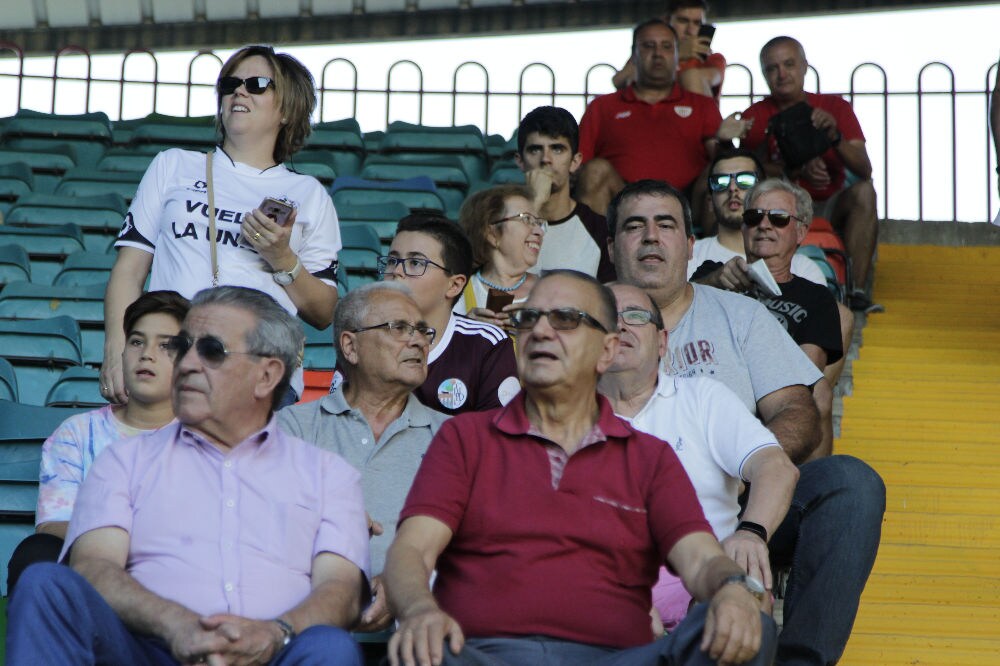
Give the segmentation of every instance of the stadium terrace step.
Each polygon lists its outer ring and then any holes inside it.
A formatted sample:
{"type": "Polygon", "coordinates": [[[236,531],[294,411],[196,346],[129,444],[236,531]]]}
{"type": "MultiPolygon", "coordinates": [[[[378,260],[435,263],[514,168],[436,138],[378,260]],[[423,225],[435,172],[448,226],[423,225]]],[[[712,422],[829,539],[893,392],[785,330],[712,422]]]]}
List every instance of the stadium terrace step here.
{"type": "Polygon", "coordinates": [[[880,474],[887,485],[887,507],[880,550],[842,664],[884,666],[908,664],[960,666],[998,663],[1000,614],[1000,520],[995,509],[1000,502],[1000,410],[995,408],[1000,386],[1000,254],[999,247],[880,246],[873,299],[886,306],[886,312],[869,317],[862,335],[863,345],[851,367],[852,394],[843,398],[843,414],[834,452],[856,455],[868,461],[880,474]]]}

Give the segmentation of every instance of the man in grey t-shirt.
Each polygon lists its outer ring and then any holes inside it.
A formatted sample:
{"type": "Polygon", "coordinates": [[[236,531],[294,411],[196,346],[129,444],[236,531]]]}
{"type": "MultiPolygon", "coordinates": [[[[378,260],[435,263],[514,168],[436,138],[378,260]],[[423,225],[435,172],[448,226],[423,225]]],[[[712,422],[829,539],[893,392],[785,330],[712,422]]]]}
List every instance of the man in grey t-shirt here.
{"type": "Polygon", "coordinates": [[[390,282],[377,282],[357,288],[341,299],[334,314],[334,344],[345,379],[328,395],[316,401],[288,407],[278,412],[279,425],[287,432],[342,456],[362,474],[362,487],[372,535],[371,545],[373,602],[362,615],[359,631],[379,631],[391,622],[381,577],[386,551],[394,536],[397,519],[418,468],[434,434],[448,417],[424,406],[412,392],[426,379],[428,350],[436,331],[428,327],[407,286],[390,282]]]}
{"type": "Polygon", "coordinates": [[[793,564],[784,598],[784,625],[780,637],[776,664],[825,664],[837,662],[850,635],[861,594],[875,560],[885,505],[885,487],[878,475],[865,463],[850,456],[831,456],[803,463],[819,442],[818,414],[809,390],[822,374],[760,303],[739,295],[688,282],[686,271],[693,245],[690,208],[681,193],[664,182],[645,180],[629,184],[612,200],[608,217],[612,255],[620,281],[646,289],[660,309],[667,329],[671,372],[686,376],[710,376],[723,382],[738,395],[776,437],[793,462],[799,463],[800,476],[787,517],[773,535],[762,535],[774,565],[793,564]]]}

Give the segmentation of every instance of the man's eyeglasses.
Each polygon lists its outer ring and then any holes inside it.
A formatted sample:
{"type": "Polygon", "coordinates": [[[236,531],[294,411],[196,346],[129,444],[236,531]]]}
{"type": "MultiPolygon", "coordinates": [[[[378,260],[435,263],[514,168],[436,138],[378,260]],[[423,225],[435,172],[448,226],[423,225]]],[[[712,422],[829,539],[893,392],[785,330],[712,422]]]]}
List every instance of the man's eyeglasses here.
{"type": "Polygon", "coordinates": [[[630,326],[639,326],[648,324],[652,322],[654,317],[652,312],[642,309],[626,309],[617,313],[622,322],[630,326]]]}
{"type": "Polygon", "coordinates": [[[712,192],[720,192],[728,189],[731,183],[734,179],[739,190],[748,190],[754,187],[758,180],[756,173],[748,171],[729,174],[711,174],[708,178],[708,183],[709,187],[712,192]]]}
{"type": "Polygon", "coordinates": [[[542,310],[534,308],[523,308],[510,311],[509,316],[513,327],[518,330],[530,330],[535,326],[542,316],[546,316],[550,325],[557,330],[572,330],[578,328],[582,320],[590,326],[608,334],[607,328],[591,315],[581,310],[566,307],[547,310],[542,310]]]}
{"type": "Polygon", "coordinates": [[[223,342],[215,336],[206,336],[195,338],[184,335],[176,335],[166,339],[165,350],[175,363],[180,361],[193,346],[202,361],[211,367],[217,367],[223,363],[230,354],[239,354],[263,357],[267,355],[254,352],[243,352],[227,350],[223,342]]]}
{"type": "Polygon", "coordinates": [[[763,220],[765,215],[769,218],[772,225],[777,228],[785,228],[793,219],[802,222],[800,218],[784,210],[776,209],[767,210],[763,209],[748,209],[744,211],[743,218],[744,224],[751,228],[758,226],[763,220]]]}
{"type": "Polygon", "coordinates": [[[351,330],[355,333],[379,329],[387,329],[392,337],[400,341],[407,341],[411,339],[415,333],[425,339],[428,345],[432,343],[436,335],[436,329],[423,324],[412,324],[403,320],[396,320],[351,330]]]}
{"type": "Polygon", "coordinates": [[[493,225],[499,224],[516,219],[520,221],[530,229],[539,228],[543,233],[547,232],[548,226],[548,221],[527,212],[523,212],[489,223],[493,225]]]}
{"type": "Polygon", "coordinates": [[[411,277],[418,277],[425,274],[428,265],[436,266],[451,276],[452,272],[442,265],[425,258],[413,257],[406,257],[406,258],[389,255],[387,256],[379,256],[377,259],[377,269],[380,276],[384,276],[387,273],[394,273],[397,266],[402,265],[404,275],[411,277]]]}
{"type": "Polygon", "coordinates": [[[270,78],[261,76],[251,77],[244,79],[231,76],[227,76],[219,79],[217,86],[218,90],[221,95],[228,95],[234,93],[241,85],[245,85],[247,92],[256,95],[262,94],[266,91],[268,87],[274,85],[274,81],[270,78]]]}

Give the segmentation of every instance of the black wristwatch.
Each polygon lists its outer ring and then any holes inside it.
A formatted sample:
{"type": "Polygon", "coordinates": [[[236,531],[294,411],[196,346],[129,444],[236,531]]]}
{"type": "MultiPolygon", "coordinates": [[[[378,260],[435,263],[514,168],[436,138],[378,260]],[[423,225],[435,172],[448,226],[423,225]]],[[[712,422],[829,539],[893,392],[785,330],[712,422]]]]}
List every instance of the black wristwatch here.
{"type": "Polygon", "coordinates": [[[275,618],[273,621],[278,625],[282,632],[283,636],[281,647],[283,648],[289,645],[290,642],[296,637],[296,633],[291,625],[287,622],[279,618],[275,618]]]}

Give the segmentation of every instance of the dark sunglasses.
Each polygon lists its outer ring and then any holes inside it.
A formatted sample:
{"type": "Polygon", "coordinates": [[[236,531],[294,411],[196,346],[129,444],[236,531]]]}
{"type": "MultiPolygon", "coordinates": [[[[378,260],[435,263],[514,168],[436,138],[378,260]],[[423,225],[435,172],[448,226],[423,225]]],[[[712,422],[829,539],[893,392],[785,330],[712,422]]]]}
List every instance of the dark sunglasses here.
{"type": "Polygon", "coordinates": [[[217,86],[218,90],[221,95],[228,95],[234,93],[241,85],[245,85],[247,92],[255,95],[262,94],[266,91],[268,87],[274,85],[274,81],[270,78],[261,76],[251,77],[244,79],[231,76],[227,76],[219,79],[217,86]]]}
{"type": "Polygon", "coordinates": [[[753,228],[759,225],[764,220],[765,215],[769,218],[772,225],[777,228],[785,228],[792,220],[801,221],[801,219],[784,210],[776,209],[769,210],[761,209],[746,209],[743,214],[743,221],[748,227],[753,228]]]}
{"type": "Polygon", "coordinates": [[[747,171],[729,174],[713,174],[708,177],[708,181],[709,189],[713,192],[720,192],[728,189],[731,183],[734,179],[739,190],[748,190],[754,187],[759,179],[755,172],[747,171]]]}
{"type": "Polygon", "coordinates": [[[550,325],[557,330],[572,330],[577,328],[582,321],[604,333],[608,333],[607,328],[592,316],[585,312],[574,308],[558,308],[546,311],[534,308],[521,308],[509,312],[510,319],[514,328],[520,330],[531,330],[543,316],[546,316],[550,325]]]}
{"type": "Polygon", "coordinates": [[[206,336],[195,339],[185,335],[176,335],[167,339],[165,346],[166,351],[175,363],[181,360],[193,346],[203,362],[212,367],[217,367],[223,363],[230,354],[242,354],[262,357],[266,355],[255,352],[242,352],[226,350],[224,343],[218,338],[213,336],[206,336]]]}

